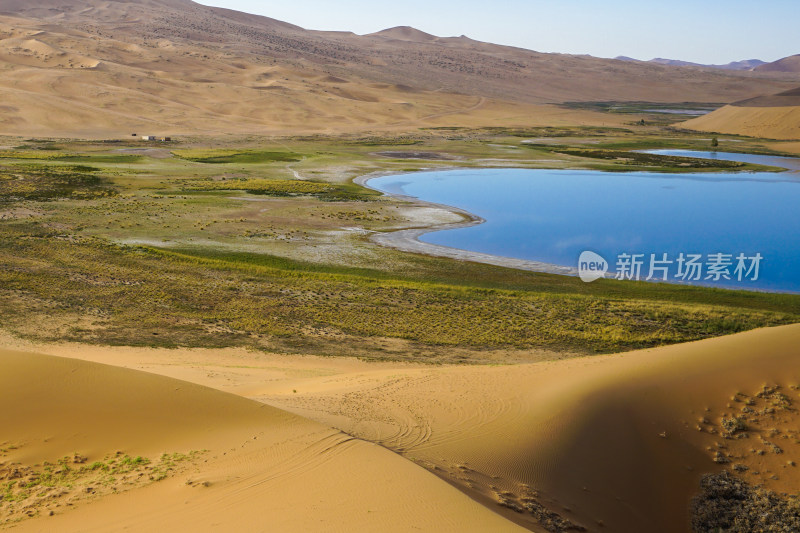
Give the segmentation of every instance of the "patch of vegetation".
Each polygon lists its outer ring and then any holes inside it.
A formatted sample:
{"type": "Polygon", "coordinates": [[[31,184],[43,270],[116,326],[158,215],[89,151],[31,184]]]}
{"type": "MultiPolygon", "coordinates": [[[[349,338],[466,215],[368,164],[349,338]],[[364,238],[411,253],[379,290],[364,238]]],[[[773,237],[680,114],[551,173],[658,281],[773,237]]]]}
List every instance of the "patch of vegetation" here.
{"type": "MultiPolygon", "coordinates": [[[[605,160],[633,167],[656,167],[660,169],[690,169],[694,170],[703,169],[718,169],[739,170],[751,167],[747,164],[739,162],[720,160],[683,157],[617,150],[577,148],[569,148],[549,147],[552,152],[579,157],[605,160]]],[[[536,148],[542,148],[538,144],[536,148]]]]}
{"type": "Polygon", "coordinates": [[[306,195],[323,194],[336,188],[332,185],[316,182],[295,180],[237,179],[220,181],[208,179],[207,180],[186,182],[183,186],[184,190],[204,191],[217,190],[232,190],[245,191],[249,193],[277,196],[306,195]]]}
{"type": "Polygon", "coordinates": [[[784,497],[763,488],[754,487],[725,471],[718,474],[710,474],[703,477],[701,484],[701,493],[692,500],[692,528],[695,533],[712,533],[727,532],[731,533],[774,532],[793,532],[800,531],[800,499],[795,495],[784,497]]]}
{"type": "MultiPolygon", "coordinates": [[[[629,102],[608,101],[604,102],[565,102],[560,106],[569,109],[580,109],[611,113],[630,114],[636,114],[657,113],[666,110],[707,111],[712,111],[725,105],[724,103],[685,102],[667,103],[647,102],[629,102]]],[[[677,115],[681,120],[685,120],[686,116],[677,115]]]]}
{"type": "Polygon", "coordinates": [[[79,154],[75,155],[68,155],[56,158],[57,160],[71,162],[80,162],[91,163],[96,165],[101,164],[118,164],[135,163],[140,162],[144,157],[140,155],[124,154],[117,154],[113,155],[109,154],[88,154],[84,155],[79,154]]]}
{"type": "Polygon", "coordinates": [[[621,134],[633,134],[632,130],[624,128],[614,127],[572,126],[563,126],[559,127],[508,128],[498,127],[492,127],[484,128],[485,132],[493,136],[530,137],[551,138],[574,137],[603,137],[608,135],[621,134]]]}
{"type": "Polygon", "coordinates": [[[528,487],[524,485],[522,494],[518,496],[511,492],[507,491],[494,491],[494,495],[499,505],[520,514],[529,513],[541,527],[551,533],[585,532],[586,528],[573,522],[548,508],[539,501],[539,496],[538,491],[532,490],[528,487]]]}
{"type": "Polygon", "coordinates": [[[244,191],[251,194],[283,197],[303,195],[312,196],[325,201],[364,201],[379,196],[377,192],[361,188],[357,188],[350,184],[334,184],[302,180],[254,179],[242,179],[220,180],[207,179],[189,181],[183,184],[182,188],[186,191],[244,191]]]}
{"type": "Polygon", "coordinates": [[[281,151],[239,150],[215,150],[193,149],[187,149],[185,150],[176,150],[171,153],[177,157],[194,162],[210,164],[226,164],[230,163],[243,164],[253,164],[277,162],[297,162],[301,160],[301,156],[297,153],[281,151]]]}
{"type": "Polygon", "coordinates": [[[87,154],[65,153],[59,151],[57,147],[37,147],[32,150],[14,150],[8,151],[0,150],[0,159],[19,160],[30,160],[53,161],[76,163],[110,164],[121,163],[134,163],[141,160],[142,156],[138,155],[122,154],[87,154]]]}
{"type": "Polygon", "coordinates": [[[51,514],[63,503],[70,505],[78,501],[162,480],[175,473],[181,463],[195,459],[201,452],[194,451],[187,454],[177,453],[165,454],[156,462],[144,457],[126,455],[119,452],[114,456],[91,462],[79,454],[62,458],[54,463],[45,462],[41,465],[27,466],[16,463],[0,463],[0,526],[47,512],[51,514]]]}
{"type": "Polygon", "coordinates": [[[411,136],[384,137],[378,136],[371,136],[367,137],[361,137],[346,140],[343,144],[349,145],[372,146],[407,146],[421,144],[424,140],[411,136]]]}
{"type": "Polygon", "coordinates": [[[93,174],[100,169],[86,166],[18,166],[0,166],[0,203],[5,203],[23,200],[51,200],[59,198],[65,198],[88,199],[109,196],[116,193],[105,178],[93,174]]]}
{"type": "Polygon", "coordinates": [[[729,418],[723,418],[721,421],[722,435],[729,438],[738,432],[747,430],[747,425],[744,417],[738,416],[734,416],[729,418]]]}
{"type": "Polygon", "coordinates": [[[28,159],[35,160],[55,160],[60,158],[58,157],[63,157],[63,154],[49,153],[49,151],[38,148],[33,148],[30,150],[0,150],[0,159],[13,159],[24,160],[28,159]]]}
{"type": "Polygon", "coordinates": [[[42,141],[39,141],[32,144],[28,144],[20,145],[13,148],[16,150],[37,150],[56,151],[61,149],[57,145],[42,141]]]}
{"type": "Polygon", "coordinates": [[[198,456],[201,452],[193,451],[188,454],[178,453],[164,453],[153,467],[149,478],[153,481],[160,481],[167,478],[176,471],[181,463],[192,460],[198,456]]]}

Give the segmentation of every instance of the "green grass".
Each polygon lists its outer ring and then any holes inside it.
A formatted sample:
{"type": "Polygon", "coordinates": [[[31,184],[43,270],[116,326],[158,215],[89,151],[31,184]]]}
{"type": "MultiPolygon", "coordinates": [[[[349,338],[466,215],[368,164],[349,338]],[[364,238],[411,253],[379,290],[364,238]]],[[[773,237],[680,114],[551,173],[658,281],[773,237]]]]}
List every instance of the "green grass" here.
{"type": "Polygon", "coordinates": [[[187,181],[182,184],[182,190],[195,192],[214,191],[243,191],[251,194],[284,197],[304,195],[312,196],[324,201],[367,201],[381,195],[377,192],[348,184],[333,184],[321,182],[298,180],[264,179],[249,179],[213,180],[207,179],[187,181]]]}
{"type": "Polygon", "coordinates": [[[144,158],[139,155],[129,155],[123,154],[119,155],[101,154],[88,154],[86,155],[69,155],[56,158],[57,160],[71,162],[79,162],[97,164],[126,164],[143,162],[144,158]]]}
{"type": "Polygon", "coordinates": [[[707,146],[692,145],[687,147],[685,142],[663,142],[659,144],[652,141],[637,140],[632,142],[600,143],[591,148],[570,146],[529,143],[525,145],[528,149],[545,151],[550,153],[586,159],[603,161],[603,163],[587,163],[592,169],[604,171],[644,171],[674,173],[721,171],[744,171],[781,172],[783,168],[731,161],[656,154],[631,151],[658,148],[683,148],[699,150],[709,150],[707,146]]]}
{"type": "Polygon", "coordinates": [[[87,154],[65,153],[61,152],[56,148],[40,148],[36,150],[21,150],[6,151],[0,150],[0,159],[55,161],[75,163],[111,164],[120,163],[134,163],[142,161],[143,157],[138,155],[118,154],[87,154]]]}
{"type": "Polygon", "coordinates": [[[714,169],[737,170],[749,168],[747,164],[739,162],[685,157],[679,157],[621,150],[573,148],[551,148],[553,152],[571,156],[612,161],[635,167],[657,167],[667,169],[690,169],[695,170],[714,169]]]}
{"type": "Polygon", "coordinates": [[[203,191],[222,190],[233,190],[244,191],[254,194],[263,194],[276,196],[305,195],[321,194],[331,191],[337,187],[330,184],[306,181],[289,180],[239,179],[216,181],[209,180],[188,182],[183,185],[185,190],[203,191]]]}
{"type": "Polygon", "coordinates": [[[240,164],[257,164],[275,162],[297,162],[301,160],[301,156],[297,153],[280,151],[240,150],[217,150],[195,149],[189,149],[185,150],[176,150],[171,153],[176,156],[186,160],[200,163],[215,164],[227,164],[231,163],[240,164]]]}
{"type": "Polygon", "coordinates": [[[17,202],[24,200],[52,200],[62,198],[75,198],[86,199],[102,197],[113,195],[115,191],[107,180],[94,174],[100,170],[94,167],[82,166],[53,166],[39,167],[28,165],[22,165],[4,166],[0,165],[0,205],[17,202]]]}
{"type": "MultiPolygon", "coordinates": [[[[385,274],[377,277],[364,270],[298,268],[287,260],[246,258],[242,256],[196,255],[147,247],[121,248],[94,241],[60,242],[50,230],[19,222],[0,224],[3,236],[0,246],[0,293],[9,312],[0,319],[0,326],[19,331],[25,327],[17,321],[25,315],[46,314],[51,321],[74,322],[76,309],[94,318],[96,326],[86,329],[75,326],[57,333],[58,339],[117,344],[175,346],[213,346],[254,345],[254,339],[264,339],[270,347],[291,351],[329,336],[357,338],[393,337],[429,346],[480,348],[537,347],[601,353],[673,343],[797,321],[798,299],[773,295],[741,295],[723,291],[708,291],[706,302],[691,301],[704,290],[679,298],[682,291],[660,286],[661,297],[648,296],[643,286],[623,298],[614,293],[622,283],[597,284],[591,290],[550,277],[527,274],[516,287],[494,288],[440,272],[441,279],[385,274]]],[[[334,354],[346,352],[352,347],[325,344],[322,348],[334,354]]],[[[33,335],[46,338],[46,332],[40,330],[33,335]]]]}

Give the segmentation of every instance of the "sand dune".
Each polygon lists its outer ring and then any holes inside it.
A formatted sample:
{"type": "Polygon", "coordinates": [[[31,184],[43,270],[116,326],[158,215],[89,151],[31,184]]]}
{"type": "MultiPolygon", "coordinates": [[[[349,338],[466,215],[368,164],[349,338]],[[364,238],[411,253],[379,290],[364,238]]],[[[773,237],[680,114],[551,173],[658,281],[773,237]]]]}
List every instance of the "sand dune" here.
{"type": "Polygon", "coordinates": [[[784,140],[800,140],[800,89],[796,88],[773,95],[763,96],[745,100],[726,106],[711,113],[682,123],[684,127],[700,131],[744,135],[748,136],[784,140]]]}
{"type": "Polygon", "coordinates": [[[800,107],[746,107],[726,106],[707,115],[682,123],[682,127],[692,130],[728,134],[743,135],[753,137],[783,140],[793,140],[800,139],[800,107]]]}
{"type": "Polygon", "coordinates": [[[253,398],[387,447],[459,487],[482,505],[537,532],[548,522],[552,531],[569,531],[572,525],[594,531],[637,532],[688,532],[689,500],[699,489],[701,475],[737,465],[738,477],[779,492],[796,490],[798,474],[793,464],[800,462],[799,415],[790,406],[798,401],[797,387],[800,382],[800,326],[794,325],[676,346],[615,355],[506,366],[478,367],[436,367],[391,363],[371,364],[353,360],[252,354],[237,350],[176,351],[69,346],[37,347],[64,356],[76,356],[178,377],[253,398]],[[747,428],[726,437],[724,424],[738,416],[747,428]]]}
{"type": "MultiPolygon", "coordinates": [[[[0,413],[3,441],[0,474],[16,483],[29,482],[38,464],[65,456],[86,458],[71,468],[76,469],[120,452],[145,457],[174,452],[198,452],[162,481],[140,484],[105,480],[120,493],[76,499],[38,485],[34,490],[49,494],[27,511],[44,515],[19,522],[14,531],[407,531],[413,529],[436,531],[514,531],[518,528],[419,467],[382,448],[271,407],[203,387],[163,377],[76,360],[2,350],[0,354],[0,398],[5,407],[0,413]],[[24,477],[14,477],[13,471],[23,471],[24,477]]],[[[22,504],[3,502],[0,512],[5,516],[10,506],[22,504]]],[[[85,493],[102,492],[103,487],[85,487],[85,493]]]]}
{"type": "Polygon", "coordinates": [[[329,423],[400,452],[465,488],[479,500],[535,512],[518,513],[505,508],[506,515],[533,524],[539,503],[591,531],[667,532],[688,531],[688,501],[698,489],[701,474],[723,468],[716,460],[748,466],[745,479],[780,492],[796,490],[798,474],[792,464],[800,458],[797,412],[781,409],[769,415],[776,393],[796,402],[800,370],[800,326],[790,326],[683,345],[613,356],[496,368],[409,369],[403,372],[375,372],[315,379],[311,384],[295,384],[303,393],[298,397],[265,390],[260,399],[329,423]],[[748,438],[723,438],[722,420],[739,415],[748,418],[748,438]]]}

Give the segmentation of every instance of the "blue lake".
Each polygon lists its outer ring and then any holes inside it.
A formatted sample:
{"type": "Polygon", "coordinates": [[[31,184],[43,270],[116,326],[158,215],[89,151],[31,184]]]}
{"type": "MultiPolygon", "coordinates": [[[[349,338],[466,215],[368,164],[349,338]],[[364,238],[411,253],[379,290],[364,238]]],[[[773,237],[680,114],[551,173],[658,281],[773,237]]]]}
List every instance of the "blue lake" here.
{"type": "MultiPolygon", "coordinates": [[[[638,267],[639,279],[666,280],[673,282],[800,293],[800,172],[663,174],[640,172],[623,173],[577,170],[465,169],[386,176],[369,180],[369,185],[384,192],[411,196],[430,202],[458,207],[487,220],[484,224],[423,234],[420,241],[468,250],[577,268],[580,254],[589,249],[607,260],[610,272],[632,278],[638,267]]],[[[656,153],[742,160],[800,170],[800,160],[751,155],[672,151],[660,151],[656,153]]]]}

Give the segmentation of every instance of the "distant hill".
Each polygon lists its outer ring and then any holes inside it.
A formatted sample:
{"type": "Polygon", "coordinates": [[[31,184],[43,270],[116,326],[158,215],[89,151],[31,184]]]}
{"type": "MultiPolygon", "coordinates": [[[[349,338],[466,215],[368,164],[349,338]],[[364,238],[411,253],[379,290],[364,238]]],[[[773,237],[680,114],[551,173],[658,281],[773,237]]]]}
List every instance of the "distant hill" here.
{"type": "Polygon", "coordinates": [[[800,73],[800,54],[781,59],[774,62],[765,64],[758,67],[755,70],[759,72],[781,72],[800,73]]]}
{"type": "Polygon", "coordinates": [[[709,114],[683,123],[683,127],[700,131],[734,134],[776,139],[800,140],[800,88],[772,95],[758,97],[737,102],[719,109],[709,114]]]}
{"type": "Polygon", "coordinates": [[[563,54],[550,54],[481,42],[464,37],[438,37],[404,25],[361,37],[349,32],[311,31],[267,17],[200,5],[189,0],[0,0],[0,135],[58,135],[101,136],[137,133],[194,134],[361,131],[379,128],[412,129],[422,126],[460,125],[533,124],[541,115],[541,105],[573,101],[726,102],[794,88],[800,81],[784,74],[678,69],[652,63],[628,62],[563,54]]]}
{"type": "Polygon", "coordinates": [[[369,36],[400,40],[404,41],[417,42],[421,43],[435,41],[439,39],[438,37],[421,31],[412,27],[406,26],[399,26],[392,28],[386,29],[375,33],[369,34],[369,36]]]}
{"type": "Polygon", "coordinates": [[[757,59],[751,59],[749,60],[744,60],[740,61],[732,62],[726,65],[712,65],[713,67],[725,69],[736,70],[752,70],[765,63],[764,61],[757,59]]]}
{"type": "MultiPolygon", "coordinates": [[[[655,58],[645,62],[671,66],[685,66],[726,70],[743,71],[750,71],[761,65],[765,65],[765,62],[757,59],[752,59],[732,62],[724,65],[710,64],[703,64],[671,59],[659,58],[655,58]]],[[[614,59],[625,61],[640,61],[626,56],[619,56],[614,59]]]]}

